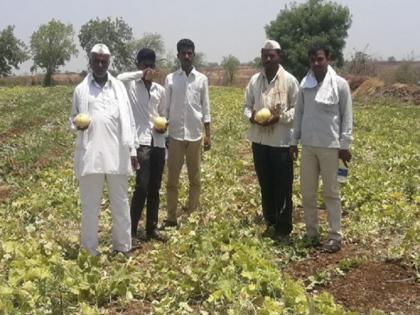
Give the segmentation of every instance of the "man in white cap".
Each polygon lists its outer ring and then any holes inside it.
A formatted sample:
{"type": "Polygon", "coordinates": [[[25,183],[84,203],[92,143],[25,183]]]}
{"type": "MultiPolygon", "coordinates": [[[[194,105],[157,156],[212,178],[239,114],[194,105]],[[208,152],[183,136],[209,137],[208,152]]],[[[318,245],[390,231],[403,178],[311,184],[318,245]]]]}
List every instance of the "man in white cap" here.
{"type": "Polygon", "coordinates": [[[289,154],[289,148],[292,131],[294,108],[299,90],[298,82],[295,77],[286,71],[281,65],[280,44],[273,40],[267,40],[261,50],[261,60],[263,67],[262,71],[252,76],[246,88],[244,106],[244,115],[250,123],[248,138],[252,143],[252,149],[255,168],[261,190],[263,212],[267,227],[263,235],[282,241],[288,241],[293,228],[292,221],[292,196],[293,162],[289,154]],[[261,118],[259,112],[263,108],[268,114],[265,119],[261,118]]]}
{"type": "Polygon", "coordinates": [[[81,245],[92,255],[97,255],[98,237],[98,224],[104,181],[107,181],[113,225],[112,230],[112,241],[113,251],[127,253],[131,248],[131,225],[128,198],[128,178],[133,172],[132,168],[137,168],[137,161],[136,150],[138,143],[133,116],[127,93],[122,82],[116,79],[107,71],[110,63],[110,52],[105,44],[96,44],[92,49],[89,56],[91,71],[81,83],[75,88],[70,120],[71,128],[76,131],[78,135],[75,154],[75,172],[79,182],[82,213],[81,228],[81,245]],[[80,123],[79,114],[83,114],[88,116],[84,123],[80,123]]]}

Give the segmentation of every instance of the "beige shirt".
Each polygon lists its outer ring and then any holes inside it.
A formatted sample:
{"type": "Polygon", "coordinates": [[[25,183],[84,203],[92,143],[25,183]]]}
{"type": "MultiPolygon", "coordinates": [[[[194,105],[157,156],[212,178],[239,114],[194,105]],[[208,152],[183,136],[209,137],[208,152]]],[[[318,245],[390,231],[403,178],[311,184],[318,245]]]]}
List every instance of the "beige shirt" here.
{"type": "MultiPolygon", "coordinates": [[[[286,111],[280,114],[280,120],[272,126],[261,126],[257,124],[251,124],[248,133],[248,141],[275,147],[289,147],[292,133],[294,110],[299,90],[299,85],[297,79],[292,75],[286,71],[284,71],[287,89],[287,107],[286,111]]],[[[278,80],[278,73],[269,83],[264,71],[263,71],[252,76],[246,89],[243,109],[245,117],[249,120],[251,117],[253,109],[257,111],[262,108],[267,106],[267,97],[264,96],[269,94],[270,90],[276,88],[276,80],[278,80]]]]}
{"type": "Polygon", "coordinates": [[[194,69],[187,75],[181,68],[166,77],[165,85],[167,104],[167,116],[169,124],[168,128],[169,136],[180,141],[196,141],[202,138],[203,123],[209,123],[211,119],[210,112],[208,85],[208,80],[206,76],[194,69]]]}

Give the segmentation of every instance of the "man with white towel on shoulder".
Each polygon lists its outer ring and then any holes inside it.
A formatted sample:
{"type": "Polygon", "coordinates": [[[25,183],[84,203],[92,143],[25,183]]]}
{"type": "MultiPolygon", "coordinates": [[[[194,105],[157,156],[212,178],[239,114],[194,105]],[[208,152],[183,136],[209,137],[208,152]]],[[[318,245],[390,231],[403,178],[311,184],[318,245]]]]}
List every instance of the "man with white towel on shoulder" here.
{"type": "Polygon", "coordinates": [[[342,238],[341,227],[341,205],[337,175],[340,158],[346,166],[351,159],[351,153],[349,148],[352,141],[352,102],[350,89],[346,80],[338,75],[330,65],[330,53],[328,48],[322,45],[315,45],[309,49],[308,54],[311,69],[301,82],[301,88],[295,110],[293,134],[290,149],[290,153],[295,161],[298,157],[298,150],[297,145],[300,140],[302,147],[301,174],[300,180],[306,230],[305,241],[312,246],[320,246],[318,226],[317,199],[318,183],[320,174],[323,182],[324,201],[328,212],[329,233],[327,242],[323,245],[323,250],[329,253],[340,251],[342,238]]]}
{"type": "Polygon", "coordinates": [[[95,44],[90,52],[89,59],[91,71],[75,89],[70,120],[71,128],[78,133],[75,155],[75,172],[80,185],[80,193],[82,213],[81,226],[81,245],[92,255],[97,255],[99,217],[104,181],[107,181],[108,190],[112,215],[112,244],[114,252],[121,252],[126,254],[131,248],[131,227],[130,212],[128,200],[128,178],[138,166],[136,151],[138,142],[134,119],[126,90],[122,82],[113,77],[108,71],[110,60],[110,52],[105,44],[95,44]],[[81,127],[77,118],[80,113],[88,115],[90,121],[88,125],[81,127]]]}

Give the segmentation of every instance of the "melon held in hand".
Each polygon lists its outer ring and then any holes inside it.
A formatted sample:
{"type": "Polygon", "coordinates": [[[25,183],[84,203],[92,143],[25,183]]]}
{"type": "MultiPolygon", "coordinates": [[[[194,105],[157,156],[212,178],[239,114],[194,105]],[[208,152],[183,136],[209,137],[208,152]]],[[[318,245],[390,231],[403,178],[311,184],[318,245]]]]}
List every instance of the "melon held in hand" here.
{"type": "Polygon", "coordinates": [[[166,118],[164,117],[159,116],[154,118],[154,125],[155,129],[160,130],[164,130],[166,128],[167,122],[166,118]]]}
{"type": "Polygon", "coordinates": [[[88,114],[84,113],[80,113],[75,117],[74,122],[77,127],[81,129],[86,128],[89,124],[91,120],[88,114]]]}
{"type": "Polygon", "coordinates": [[[270,119],[271,115],[272,115],[269,109],[265,108],[260,109],[255,115],[255,121],[259,123],[263,123],[270,119]]]}

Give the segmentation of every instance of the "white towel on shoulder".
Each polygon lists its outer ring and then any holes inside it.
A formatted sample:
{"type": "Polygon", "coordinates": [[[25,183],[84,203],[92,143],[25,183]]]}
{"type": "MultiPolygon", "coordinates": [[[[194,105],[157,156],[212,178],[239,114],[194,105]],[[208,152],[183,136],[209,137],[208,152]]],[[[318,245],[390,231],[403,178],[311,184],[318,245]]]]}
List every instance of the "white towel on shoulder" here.
{"type": "MultiPolygon", "coordinates": [[[[122,144],[130,149],[138,147],[138,141],[134,118],[132,112],[128,97],[124,86],[122,82],[113,77],[109,72],[108,77],[110,80],[116,96],[118,102],[119,114],[121,130],[121,136],[122,144]]],[[[88,74],[82,82],[80,91],[81,95],[80,109],[80,113],[89,113],[88,107],[89,85],[92,80],[92,74],[88,74]]],[[[81,145],[86,148],[88,140],[88,129],[81,134],[82,140],[81,145]]]]}
{"type": "MultiPolygon", "coordinates": [[[[321,84],[321,85],[316,94],[315,101],[321,103],[329,105],[338,104],[339,100],[339,97],[337,81],[337,75],[334,69],[330,66],[328,66],[328,69],[324,79],[321,84]]],[[[316,77],[311,69],[301,82],[301,88],[315,88],[318,84],[316,77]]]]}

